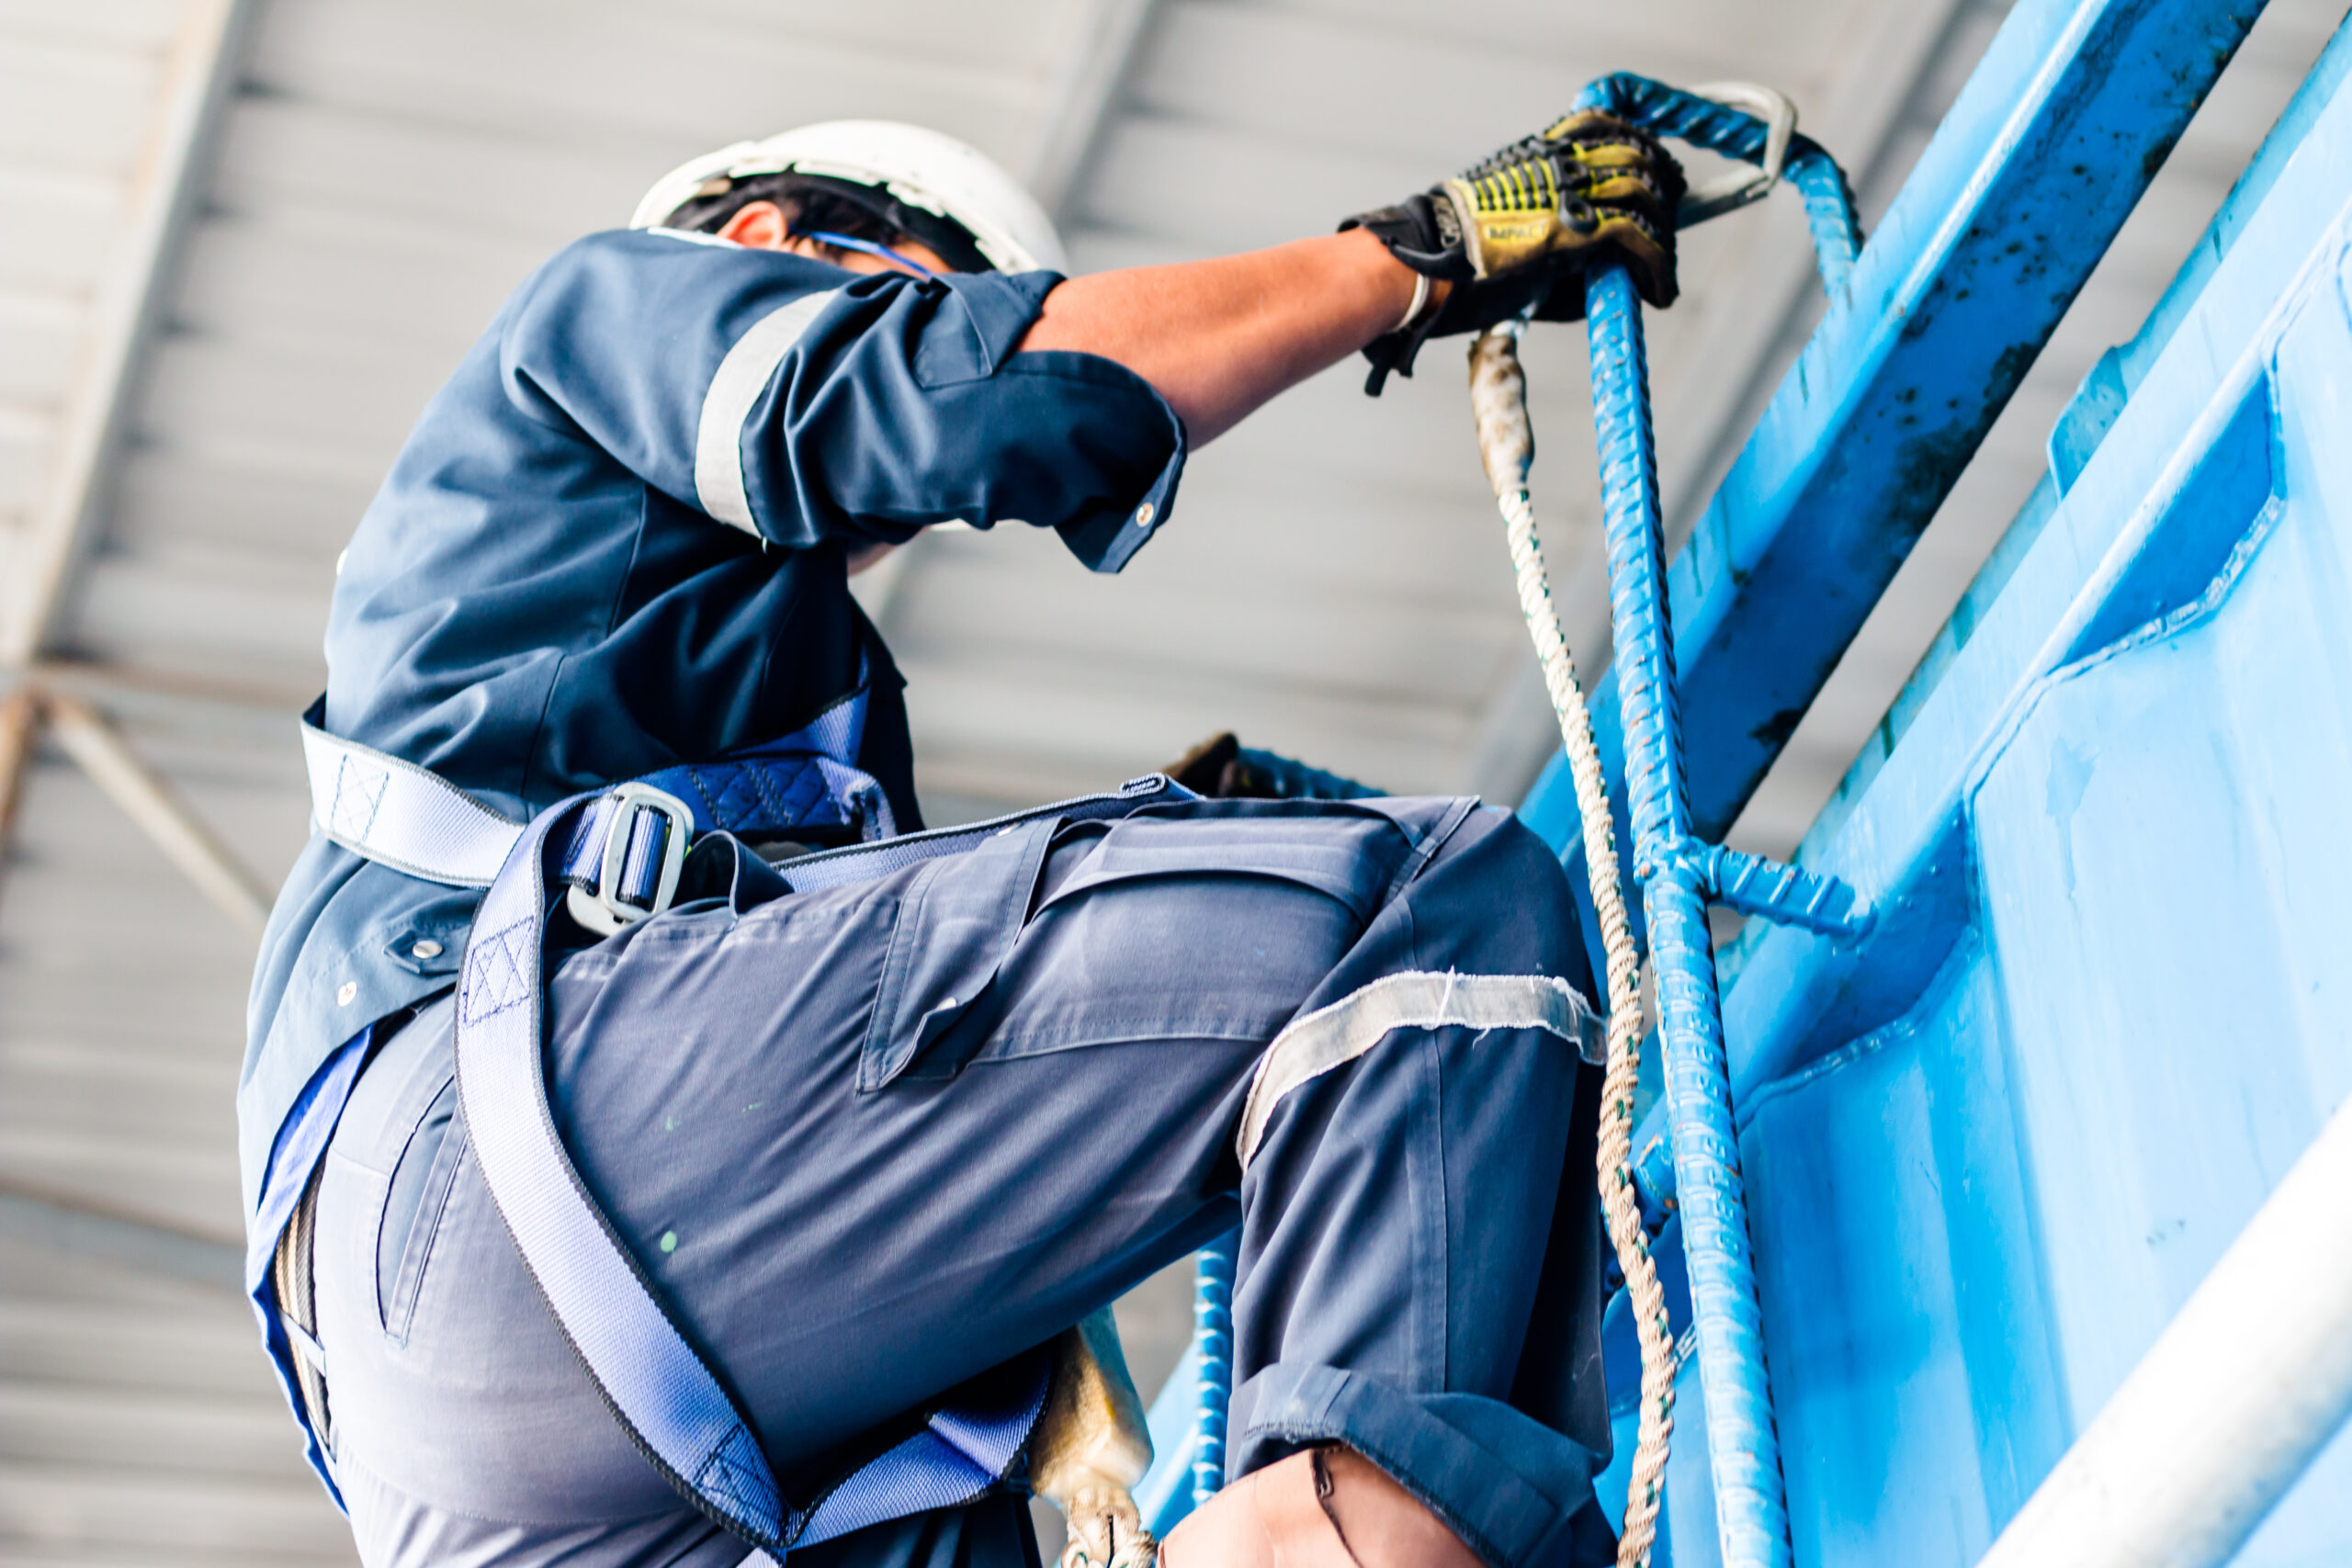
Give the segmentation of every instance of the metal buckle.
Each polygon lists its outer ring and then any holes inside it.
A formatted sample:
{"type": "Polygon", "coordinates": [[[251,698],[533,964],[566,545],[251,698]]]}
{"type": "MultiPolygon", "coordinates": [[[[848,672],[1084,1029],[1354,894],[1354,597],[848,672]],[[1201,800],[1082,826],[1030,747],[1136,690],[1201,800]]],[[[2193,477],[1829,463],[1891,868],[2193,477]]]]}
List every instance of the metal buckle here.
{"type": "Polygon", "coordinates": [[[681,799],[650,785],[632,780],[617,786],[605,797],[615,804],[606,828],[594,892],[574,886],[568,889],[566,906],[572,918],[592,931],[607,936],[668,908],[673,901],[694,831],[693,812],[681,799]],[[650,906],[636,905],[620,897],[620,886],[633,827],[639,817],[650,813],[667,819],[669,825],[656,891],[650,906]]]}
{"type": "Polygon", "coordinates": [[[1792,99],[1771,88],[1743,82],[1720,82],[1685,89],[1691,96],[1753,115],[1767,125],[1767,141],[1760,167],[1736,171],[1687,192],[1678,209],[1675,221],[1679,230],[1762,199],[1780,180],[1798,118],[1792,99]]]}

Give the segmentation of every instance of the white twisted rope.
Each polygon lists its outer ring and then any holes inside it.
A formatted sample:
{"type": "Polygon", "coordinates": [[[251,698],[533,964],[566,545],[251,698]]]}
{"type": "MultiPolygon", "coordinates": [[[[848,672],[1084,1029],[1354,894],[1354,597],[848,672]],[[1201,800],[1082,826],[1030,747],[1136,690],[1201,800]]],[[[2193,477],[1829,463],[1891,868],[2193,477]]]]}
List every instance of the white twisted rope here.
{"type": "Polygon", "coordinates": [[[1607,1054],[1597,1160],[1604,1219],[1625,1278],[1642,1358],[1641,1406],[1618,1557],[1619,1568],[1645,1568],[1651,1554],[1671,1430],[1676,1359],[1664,1298],[1635,1201],[1632,1163],[1633,1109],[1640,1066],[1643,1029],[1638,956],[1626,912],[1605,779],[1590,718],[1548,587],[1527,479],[1533,441],[1525,406],[1525,379],[1515,349],[1521,323],[1512,321],[1477,336],[1470,348],[1471,392],[1481,457],[1504,517],[1521,604],[1561,730],[1579,812],[1590,890],[1605,948],[1608,1002],[1607,1054]]]}

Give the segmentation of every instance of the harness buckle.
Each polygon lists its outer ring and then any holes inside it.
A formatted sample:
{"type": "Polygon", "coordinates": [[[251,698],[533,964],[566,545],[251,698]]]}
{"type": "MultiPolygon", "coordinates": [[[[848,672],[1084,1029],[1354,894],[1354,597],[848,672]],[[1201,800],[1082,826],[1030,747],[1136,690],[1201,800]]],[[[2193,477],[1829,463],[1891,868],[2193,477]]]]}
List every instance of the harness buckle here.
{"type": "Polygon", "coordinates": [[[668,908],[673,901],[695,829],[692,810],[678,797],[644,783],[630,780],[612,789],[595,809],[609,810],[594,891],[573,884],[567,892],[566,905],[572,918],[592,931],[607,936],[668,908]]]}

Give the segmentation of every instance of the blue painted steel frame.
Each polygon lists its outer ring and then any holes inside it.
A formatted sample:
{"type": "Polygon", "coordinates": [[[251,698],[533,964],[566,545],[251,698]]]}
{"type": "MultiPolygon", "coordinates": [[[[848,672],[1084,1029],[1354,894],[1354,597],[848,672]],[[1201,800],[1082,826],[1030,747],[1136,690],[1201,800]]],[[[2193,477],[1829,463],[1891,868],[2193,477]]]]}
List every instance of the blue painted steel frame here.
{"type": "MultiPolygon", "coordinates": [[[[2027,0],[2013,13],[1817,332],[1666,580],[1673,647],[1694,761],[1681,835],[1721,833],[1754,788],[2261,8],[2259,0],[2027,0]]],[[[1556,845],[1573,842],[1574,802],[1556,763],[1531,796],[1523,814],[1556,845]]],[[[1788,1547],[1768,1505],[1722,1527],[1743,1561],[1785,1562],[1788,1547]]],[[[1625,705],[1612,679],[1594,704],[1604,751],[1622,777],[1625,705]]],[[[1705,958],[1703,910],[1696,885],[1660,907],[1699,908],[1697,928],[1671,939],[1705,958]]],[[[1760,1429],[1746,1417],[1758,1444],[1770,1445],[1769,1404],[1760,1429]]],[[[1829,949],[1817,937],[1788,932],[1783,940],[1829,949]]],[[[1692,882],[1662,866],[1661,884],[1692,882]]]]}
{"type": "MultiPolygon", "coordinates": [[[[1728,889],[1748,910],[1819,931],[1847,933],[1868,924],[1848,888],[1703,843],[1691,831],[1665,572],[1666,562],[1640,301],[1624,269],[1607,265],[1588,280],[1586,300],[1618,682],[1628,733],[1625,777],[1659,1009],[1668,1107],[1671,1119],[1704,1402],[1702,1416],[1722,1556],[1741,1568],[1787,1568],[1790,1537],[1728,1083],[1706,908],[1710,897],[1728,889]]],[[[1606,109],[1649,130],[1724,153],[1761,161],[1766,128],[1752,117],[1638,77],[1621,74],[1599,80],[1578,96],[1577,107],[1606,109]]],[[[1793,151],[1788,172],[1805,200],[1821,276],[1833,294],[1851,272],[1860,239],[1844,176],[1818,148],[1806,141],[1793,151]]]]}
{"type": "MultiPolygon", "coordinates": [[[[2262,0],[2029,0],[2012,12],[1765,414],[1667,578],[1689,754],[1693,830],[1709,838],[1725,832],[1826,679],[2262,7],[2262,0]]],[[[1556,758],[1522,805],[1521,817],[1562,853],[1581,888],[1581,853],[1572,787],[1556,758]]],[[[1636,1135],[1636,1179],[1645,1211],[1660,1219],[1675,1206],[1675,1181],[1662,1107],[1636,1135]]],[[[1597,739],[1612,778],[1623,779],[1623,718],[1613,671],[1598,683],[1593,704],[1597,739]]],[[[1631,829],[1621,783],[1614,787],[1622,837],[1631,829]]]]}
{"type": "MultiPolygon", "coordinates": [[[[1804,1070],[1824,1052],[1884,1024],[1915,1003],[1965,928],[1966,851],[1954,835],[1977,761],[2048,676],[2204,592],[2238,540],[2196,536],[2213,484],[2244,488],[2236,470],[2259,468],[2257,490],[2268,493],[2267,406],[2258,393],[2275,305],[2332,231],[2352,231],[2352,98],[2336,97],[2322,124],[2327,135],[2290,141],[2282,152],[2299,153],[2258,212],[2229,214],[2245,233],[2219,265],[2199,269],[2228,283],[2188,299],[2166,348],[2146,369],[2147,381],[2089,460],[2108,492],[2146,497],[2124,515],[2102,500],[2080,506],[2057,497],[2020,516],[2019,562],[1996,582],[1964,638],[1929,667],[1904,702],[1913,710],[1898,748],[1876,764],[1836,823],[1806,844],[1819,863],[1882,894],[1890,915],[1862,943],[1838,947],[1796,932],[1763,931],[1747,949],[1725,1004],[1735,1088],[1742,1096],[1804,1070]]],[[[2335,82],[2352,66],[2352,34],[2340,33],[2330,50],[2335,82]]],[[[2242,520],[2249,507],[2233,497],[2214,521],[2242,520]]]]}
{"type": "MultiPolygon", "coordinates": [[[[2277,449],[2280,334],[2295,310],[2334,291],[2352,241],[2352,97],[2337,90],[2352,63],[2352,44],[2342,33],[2150,323],[2120,357],[2132,367],[2129,396],[2101,422],[2100,439],[2078,448],[2072,485],[2047,487],[2023,515],[1917,680],[1899,702],[1900,740],[1866,762],[1808,843],[1808,858],[1871,889],[1890,916],[1867,942],[1843,950],[1784,931],[1758,932],[1724,1001],[1729,1055],[1744,1134],[1758,1140],[1759,1118],[1906,1028],[1984,938],[1984,879],[1969,824],[1987,779],[2004,766],[2021,727],[2115,650],[2149,645],[2150,630],[2211,615],[2233,589],[2293,481],[2277,449]]],[[[2049,1303],[2029,1299],[2017,1305],[2027,1330],[2009,1349],[2021,1382],[2057,1383],[2060,1393],[2038,1392],[2040,1431],[2018,1433],[2020,1404],[1996,1405],[1998,1430],[2023,1450],[1985,1498],[1996,1529],[2098,1398],[2105,1371],[2033,1365],[2049,1303]]],[[[2125,1367],[2152,1325],[2104,1325],[2125,1367]]],[[[2246,1090],[2242,1112],[2249,1121],[2281,1113],[2246,1090]]],[[[2100,977],[2116,987],[2147,989],[2153,977],[2125,973],[2100,977]]],[[[2338,693],[2324,671],[2308,674],[2313,696],[2338,693]]],[[[2334,410],[2324,401],[2299,416],[2324,427],[2334,410]]],[[[2118,1085],[2116,1117],[2128,1118],[2132,1089],[2118,1085]]],[[[2204,716],[2187,708],[2175,720],[2192,734],[2204,716]]],[[[2156,1078],[2181,1070],[2157,1057],[2147,1065],[2156,1078]]],[[[2277,807],[2258,799],[2245,807],[2258,821],[2277,807]]],[[[2187,860],[2177,840],[2149,853],[2187,860]]],[[[2342,1012],[2322,1015],[2340,1040],[2342,1012]]]]}
{"type": "MultiPolygon", "coordinates": [[[[2259,6],[2088,5],[2077,6],[2041,57],[2045,70],[1992,143],[1996,151],[2067,155],[2059,179],[2030,167],[2008,197],[2051,201],[2052,211],[2009,211],[1999,226],[1949,210],[1908,283],[1924,283],[1916,310],[1888,309],[1866,333],[1847,399],[1810,446],[1790,445],[1774,424],[1783,391],[1679,559],[1679,603],[1666,581],[1637,299],[1621,269],[1597,275],[1588,295],[1616,655],[1595,719],[1627,797],[1657,991],[1671,1150],[1702,1384],[1715,1523],[1722,1560],[1739,1568],[1783,1568],[1792,1554],[1711,943],[1693,840],[1726,829],[1812,699],[2250,24],[2259,6]],[[2117,168],[2117,140],[2095,130],[2102,99],[2148,141],[2117,168]],[[1686,767],[1678,694],[1713,771],[1703,786],[1686,767]],[[2084,93],[2050,96],[2048,83],[2080,75],[2084,93]],[[1761,722],[1711,724],[1709,705],[1761,722]],[[1996,310],[1991,333],[1968,320],[1996,310]],[[1709,542],[1723,570],[1709,581],[1709,542]]],[[[1986,73],[2035,40],[2031,10],[2013,16],[1938,141],[1953,143],[1986,73]]],[[[1807,355],[1838,345],[1874,276],[1866,256],[1843,298],[1827,266],[1834,309],[1807,355]]],[[[1792,379],[1802,409],[1808,384],[1802,363],[1792,379]]],[[[1900,200],[1888,226],[1899,242],[1906,211],[1900,200]]],[[[1901,254],[1884,237],[1871,256],[1901,254]]]]}
{"type": "MultiPolygon", "coordinates": [[[[1668,573],[1690,756],[1692,826],[1702,837],[1720,837],[1755,789],[2262,7],[2260,0],[2022,0],[2007,20],[1668,573]]],[[[1556,758],[1524,803],[1523,818],[1576,859],[1573,791],[1556,758]]],[[[1598,736],[1611,776],[1623,776],[1623,711],[1613,681],[1602,681],[1592,703],[1598,736]]]]}
{"type": "MultiPolygon", "coordinates": [[[[1727,1051],[1744,1136],[1763,1104],[1877,1044],[1942,984],[1973,925],[1965,806],[2021,716],[2071,673],[2166,618],[2207,614],[2260,541],[2275,484],[2271,405],[2261,388],[2283,308],[2327,282],[2296,282],[2314,247],[2352,231],[2352,103],[2337,92],[2352,68],[2352,30],[2340,31],[2141,333],[2104,363],[2125,367],[2121,397],[2099,409],[2098,372],[2064,422],[2097,418],[2095,431],[2052,465],[2084,487],[2084,501],[2046,483],[1999,548],[1805,847],[1807,863],[1868,887],[1888,914],[1864,942],[1842,945],[1759,928],[1742,939],[1724,1008],[1727,1051]]],[[[2022,1497],[1991,1495],[1996,1524],[2022,1497]]]]}

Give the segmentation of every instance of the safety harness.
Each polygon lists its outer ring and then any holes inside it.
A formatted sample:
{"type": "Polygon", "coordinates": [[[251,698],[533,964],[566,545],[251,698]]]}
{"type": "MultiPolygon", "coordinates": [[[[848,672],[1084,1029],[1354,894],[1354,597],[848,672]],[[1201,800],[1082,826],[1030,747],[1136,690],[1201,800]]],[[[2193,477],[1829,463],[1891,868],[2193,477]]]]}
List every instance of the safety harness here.
{"type": "MultiPolygon", "coordinates": [[[[820,829],[849,829],[867,840],[892,837],[897,828],[879,781],[854,766],[863,738],[870,685],[863,660],[857,687],[808,724],[783,738],[731,752],[716,761],[680,765],[647,773],[597,797],[568,842],[560,877],[583,897],[571,900],[572,910],[603,935],[665,906],[690,836],[721,829],[752,839],[820,829]],[[616,843],[609,877],[605,862],[608,840],[616,843]]],[[[368,859],[425,880],[458,886],[490,886],[526,828],[424,768],[326,732],[322,697],[303,716],[302,739],[315,821],[326,837],[368,859]]]]}
{"type": "MultiPolygon", "coordinates": [[[[656,1469],[705,1515],[754,1549],[751,1563],[899,1517],[970,1503],[1014,1473],[1046,1397],[1052,1356],[1039,1350],[1006,1371],[977,1402],[934,1410],[893,1445],[797,1498],[780,1486],[744,1410],[687,1337],[580,1177],[553,1122],[543,1066],[544,951],[555,888],[585,927],[605,935],[670,908],[695,837],[718,830],[752,838],[850,828],[868,842],[791,858],[781,869],[796,893],[865,881],[930,858],[964,852],[1023,821],[1112,818],[1191,793],[1153,773],[1102,793],[959,829],[899,836],[879,783],[854,765],[866,705],[861,689],[794,735],[707,763],[679,766],[567,799],[520,824],[426,769],[325,731],[316,705],[302,727],[315,821],[330,839],[367,859],[435,883],[487,888],[469,931],[454,1001],[457,1079],[473,1155],[490,1193],[549,1311],[616,1419],[656,1469]]],[[[308,1320],[308,1266],[279,1241],[269,1281],[281,1306],[305,1416],[322,1449],[327,1437],[325,1370],[308,1320]]],[[[314,1144],[356,1078],[366,1035],[346,1046],[336,1106],[307,1108],[314,1144]]],[[[309,1229],[298,1204],[282,1235],[300,1239],[309,1229]]]]}

